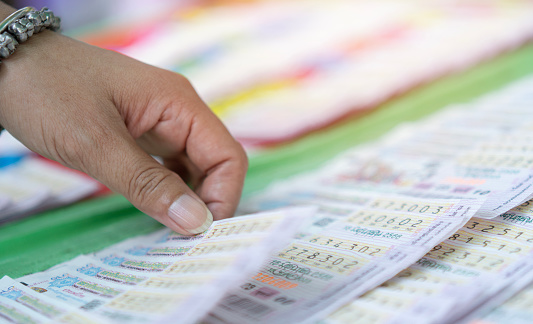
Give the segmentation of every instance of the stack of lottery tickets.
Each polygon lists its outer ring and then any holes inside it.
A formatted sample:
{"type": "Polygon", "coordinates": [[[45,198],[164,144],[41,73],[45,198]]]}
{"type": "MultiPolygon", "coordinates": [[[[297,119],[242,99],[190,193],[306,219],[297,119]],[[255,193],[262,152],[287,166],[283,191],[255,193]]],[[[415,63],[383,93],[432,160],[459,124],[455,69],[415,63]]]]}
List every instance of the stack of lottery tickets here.
{"type": "Polygon", "coordinates": [[[195,237],[187,237],[165,230],[127,240],[91,255],[84,255],[40,273],[33,274],[14,280],[5,276],[0,282],[0,318],[19,323],[274,323],[524,323],[531,312],[527,307],[533,283],[533,187],[533,78],[528,78],[472,102],[453,106],[424,120],[396,128],[376,142],[345,152],[319,169],[275,184],[241,204],[240,212],[253,214],[216,222],[204,233],[195,237]]]}
{"type": "MultiPolygon", "coordinates": [[[[152,234],[124,241],[92,255],[81,256],[45,271],[20,278],[15,281],[6,276],[0,282],[0,318],[17,323],[111,323],[115,322],[130,323],[171,323],[177,320],[181,323],[194,323],[201,319],[223,296],[226,291],[252,275],[271,253],[281,248],[290,240],[302,218],[313,212],[313,207],[297,207],[278,211],[263,213],[243,218],[237,218],[216,222],[203,234],[193,237],[184,236],[165,229],[152,234]]],[[[291,282],[278,282],[289,287],[291,282]]]]}
{"type": "Polygon", "coordinates": [[[39,157],[33,156],[30,151],[5,131],[0,135],[0,224],[23,217],[29,214],[60,206],[79,200],[97,192],[101,187],[98,182],[87,176],[80,174],[39,157]]]}
{"type": "MultiPolygon", "coordinates": [[[[473,320],[533,282],[533,207],[533,151],[531,131],[533,127],[533,78],[528,78],[472,102],[450,107],[424,120],[398,127],[376,142],[344,153],[318,170],[275,184],[271,188],[242,204],[242,212],[294,205],[319,205],[318,212],[306,222],[297,235],[298,241],[341,251],[348,249],[364,254],[379,264],[379,253],[387,249],[413,252],[402,245],[401,240],[411,233],[412,240],[407,244],[413,247],[431,237],[441,242],[425,251],[425,255],[407,267],[408,261],[400,262],[399,267],[408,268],[391,276],[375,273],[353,287],[347,279],[336,289],[317,294],[318,302],[313,302],[309,293],[299,294],[299,308],[310,307],[298,320],[320,321],[327,323],[376,323],[453,323],[473,320]],[[451,231],[439,230],[447,218],[441,216],[453,216],[456,222],[448,227],[451,231]],[[363,207],[370,197],[378,198],[368,206],[378,209],[372,212],[363,207]],[[376,288],[372,290],[361,288],[373,280],[376,288]],[[453,203],[461,213],[447,208],[453,203]],[[344,234],[325,237],[336,230],[344,234]],[[403,234],[399,238],[390,234],[403,234]]],[[[273,314],[286,316],[278,307],[270,312],[256,318],[266,322],[273,314]]],[[[316,278],[306,289],[317,289],[321,287],[316,278]]],[[[367,273],[363,271],[355,274],[357,279],[367,273]]],[[[302,258],[292,261],[301,266],[302,258]]],[[[219,305],[214,312],[224,312],[219,305]]],[[[293,309],[290,314],[299,314],[293,309]]]]}

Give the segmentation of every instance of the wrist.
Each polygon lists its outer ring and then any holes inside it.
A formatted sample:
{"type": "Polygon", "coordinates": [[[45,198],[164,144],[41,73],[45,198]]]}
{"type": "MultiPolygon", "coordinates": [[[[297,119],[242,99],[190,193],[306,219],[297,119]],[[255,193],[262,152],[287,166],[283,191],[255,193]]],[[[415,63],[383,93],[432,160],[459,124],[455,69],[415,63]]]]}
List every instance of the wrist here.
{"type": "MultiPolygon", "coordinates": [[[[0,1],[0,21],[2,21],[5,19],[14,12],[16,11],[14,8],[0,1]]],[[[3,127],[0,122],[0,134],[4,128],[3,127]]],[[[0,113],[1,115],[1,111],[0,109],[0,113]]]]}
{"type": "Polygon", "coordinates": [[[56,17],[48,8],[44,7],[39,11],[32,7],[25,7],[16,11],[5,19],[0,22],[0,59],[8,59],[15,51],[20,43],[26,42],[31,36],[47,29],[54,31],[58,31],[60,28],[60,18],[56,17]]]}
{"type": "MultiPolygon", "coordinates": [[[[10,14],[11,8],[0,1],[0,15],[7,14],[7,17],[0,21],[0,59],[8,59],[15,51],[20,43],[26,42],[31,36],[47,29],[54,31],[60,30],[60,19],[54,16],[54,14],[46,8],[38,10],[31,7],[27,7],[14,11],[10,14]]],[[[0,124],[0,133],[3,129],[2,124],[0,124]]],[[[1,73],[4,77],[7,73],[1,73]]]]}

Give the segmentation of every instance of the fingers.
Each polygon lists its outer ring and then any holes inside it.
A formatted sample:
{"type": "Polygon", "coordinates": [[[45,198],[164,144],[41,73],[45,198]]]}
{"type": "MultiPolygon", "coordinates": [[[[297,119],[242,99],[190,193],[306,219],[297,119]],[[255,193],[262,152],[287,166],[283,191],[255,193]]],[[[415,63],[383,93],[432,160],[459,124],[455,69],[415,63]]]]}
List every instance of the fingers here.
{"type": "Polygon", "coordinates": [[[92,136],[85,139],[82,147],[83,153],[79,160],[82,170],[99,180],[113,190],[123,195],[140,210],[149,215],[173,230],[186,235],[201,233],[209,227],[213,220],[212,214],[199,197],[184,183],[180,177],[157,162],[137,145],[127,131],[124,125],[109,129],[109,123],[101,126],[95,126],[91,133],[96,135],[100,131],[107,136],[92,136]]]}
{"type": "MultiPolygon", "coordinates": [[[[186,144],[186,151],[190,161],[206,176],[195,190],[213,213],[216,220],[233,216],[241,195],[248,164],[246,155],[240,144],[234,140],[222,123],[207,109],[199,109],[202,113],[198,114],[192,124],[186,144]]],[[[198,105],[204,106],[203,102],[199,101],[198,105]]]]}
{"type": "Polygon", "coordinates": [[[145,141],[138,141],[143,148],[152,154],[156,152],[164,153],[164,165],[178,174],[191,185],[199,196],[207,205],[213,214],[215,221],[233,216],[240,198],[247,169],[247,158],[240,144],[236,142],[222,124],[199,99],[193,103],[189,102],[187,107],[194,110],[197,114],[191,120],[185,143],[181,143],[181,136],[175,133],[175,129],[186,127],[177,123],[156,126],[155,130],[161,133],[147,145],[145,141]],[[169,140],[173,141],[174,149],[167,152],[160,147],[171,146],[165,143],[169,140]]]}
{"type": "MultiPolygon", "coordinates": [[[[208,206],[216,220],[233,216],[241,195],[248,164],[246,155],[240,144],[236,142],[222,123],[201,100],[191,85],[182,77],[164,70],[161,74],[161,80],[165,80],[164,84],[159,83],[158,95],[147,104],[151,107],[142,117],[129,113],[129,119],[143,122],[127,122],[129,131],[136,139],[139,145],[148,152],[165,158],[165,165],[181,174],[190,176],[191,183],[199,196],[208,206]],[[160,111],[152,107],[166,107],[156,115],[150,115],[150,112],[160,111]],[[143,129],[132,125],[151,125],[143,129]]],[[[143,89],[137,89],[136,95],[144,93],[143,89]]],[[[135,108],[127,110],[138,111],[147,111],[135,108]]],[[[133,103],[124,106],[135,107],[133,103]]],[[[132,99],[131,95],[123,97],[132,99]]],[[[149,97],[148,92],[143,95],[149,97]]]]}
{"type": "Polygon", "coordinates": [[[187,156],[184,153],[179,155],[175,158],[167,158],[163,159],[163,165],[180,176],[181,179],[194,189],[198,187],[204,178],[204,174],[193,164],[187,156]]]}

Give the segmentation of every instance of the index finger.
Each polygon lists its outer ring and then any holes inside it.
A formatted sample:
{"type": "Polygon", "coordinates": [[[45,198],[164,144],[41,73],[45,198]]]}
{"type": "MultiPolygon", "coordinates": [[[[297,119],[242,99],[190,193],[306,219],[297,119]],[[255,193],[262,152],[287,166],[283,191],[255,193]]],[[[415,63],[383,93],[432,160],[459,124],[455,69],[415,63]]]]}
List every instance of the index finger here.
{"type": "Polygon", "coordinates": [[[227,218],[233,216],[237,207],[241,195],[248,164],[247,157],[242,147],[231,135],[222,122],[200,101],[205,109],[197,109],[198,113],[193,119],[186,143],[186,152],[192,163],[196,165],[205,176],[196,190],[197,194],[202,198],[212,213],[215,220],[227,218]]]}

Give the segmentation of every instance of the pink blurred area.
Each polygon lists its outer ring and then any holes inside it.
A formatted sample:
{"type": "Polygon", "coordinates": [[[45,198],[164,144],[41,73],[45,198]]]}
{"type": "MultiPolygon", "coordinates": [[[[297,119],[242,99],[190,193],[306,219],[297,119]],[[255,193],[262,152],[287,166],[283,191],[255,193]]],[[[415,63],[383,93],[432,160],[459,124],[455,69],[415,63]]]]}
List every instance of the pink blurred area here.
{"type": "Polygon", "coordinates": [[[159,22],[182,13],[187,15],[195,9],[234,3],[244,3],[265,1],[269,0],[158,0],[154,1],[146,0],[93,0],[89,1],[77,0],[2,0],[15,8],[30,6],[37,8],[48,7],[58,16],[62,18],[62,32],[67,35],[97,46],[118,51],[122,48],[131,44],[137,40],[157,30],[159,22]]]}
{"type": "Polygon", "coordinates": [[[93,0],[89,1],[79,0],[10,0],[5,2],[16,8],[27,6],[32,6],[38,8],[47,6],[62,19],[62,24],[63,28],[67,33],[71,31],[91,25],[112,21],[119,22],[123,22],[145,20],[162,15],[193,7],[216,5],[225,3],[244,2],[252,2],[250,1],[196,0],[115,0],[111,1],[107,0],[93,0]]]}

